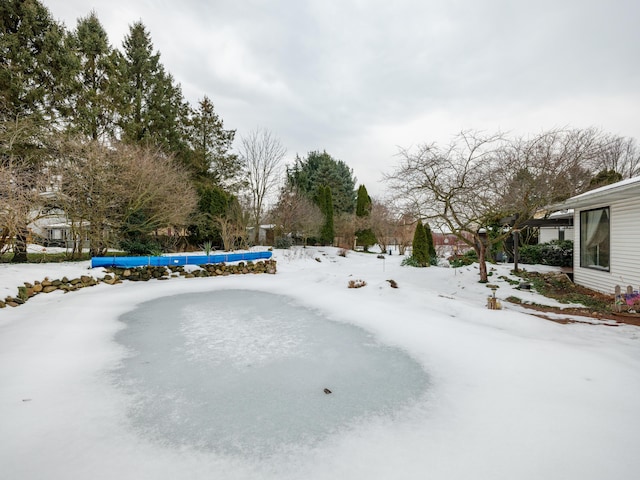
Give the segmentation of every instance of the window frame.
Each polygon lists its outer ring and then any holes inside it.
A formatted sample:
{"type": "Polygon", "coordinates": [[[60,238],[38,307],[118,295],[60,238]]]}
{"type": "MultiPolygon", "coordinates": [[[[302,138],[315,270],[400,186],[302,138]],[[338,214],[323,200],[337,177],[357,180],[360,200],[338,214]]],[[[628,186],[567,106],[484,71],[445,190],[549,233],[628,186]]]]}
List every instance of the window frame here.
{"type": "MultiPolygon", "coordinates": [[[[583,268],[604,272],[609,272],[611,267],[611,211],[610,206],[605,206],[584,210],[580,210],[580,242],[579,247],[580,263],[580,267],[583,268]],[[589,214],[592,214],[598,211],[606,212],[607,226],[606,238],[609,246],[608,257],[606,266],[595,264],[587,264],[586,258],[588,257],[586,248],[586,231],[588,222],[584,222],[589,214]]],[[[593,229],[591,235],[595,236],[600,228],[599,226],[593,229]]],[[[597,224],[600,225],[602,222],[602,216],[597,224]]],[[[596,257],[599,264],[599,255],[597,252],[596,257]]],[[[598,242],[599,245],[604,242],[598,242]]]]}

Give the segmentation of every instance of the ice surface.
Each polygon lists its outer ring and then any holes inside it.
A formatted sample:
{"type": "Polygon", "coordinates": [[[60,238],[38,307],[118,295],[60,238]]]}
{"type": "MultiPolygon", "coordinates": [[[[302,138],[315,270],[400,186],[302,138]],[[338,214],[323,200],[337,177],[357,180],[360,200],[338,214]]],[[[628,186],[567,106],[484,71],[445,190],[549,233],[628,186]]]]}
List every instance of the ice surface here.
{"type": "Polygon", "coordinates": [[[147,302],[121,318],[128,325],[115,338],[132,352],[115,373],[116,381],[133,399],[129,415],[132,427],[142,435],[162,444],[210,450],[228,454],[267,455],[322,442],[332,435],[373,418],[399,416],[426,393],[428,382],[427,375],[419,364],[400,349],[380,344],[366,331],[355,326],[332,321],[311,309],[297,304],[285,296],[247,290],[224,290],[203,294],[184,294],[147,302]]]}
{"type": "MultiPolygon", "coordinates": [[[[401,266],[401,255],[388,256],[384,264],[375,255],[351,252],[344,258],[334,247],[277,250],[278,275],[249,275],[101,285],[66,295],[62,292],[40,295],[18,308],[0,310],[0,479],[39,480],[178,480],[301,480],[367,479],[440,480],[638,479],[640,464],[637,447],[640,442],[640,336],[638,327],[580,323],[563,325],[532,316],[523,307],[505,302],[501,311],[486,309],[487,287],[478,282],[477,267],[420,269],[401,266]],[[206,378],[197,385],[223,397],[220,380],[210,383],[214,370],[226,364],[229,371],[266,370],[268,358],[277,363],[298,358],[289,371],[305,366],[305,352],[315,351],[307,343],[320,339],[323,325],[335,321],[363,329],[358,345],[381,344],[400,347],[429,372],[422,391],[377,409],[372,405],[350,418],[322,423],[318,408],[344,403],[360,374],[338,382],[341,364],[329,383],[318,373],[304,376],[295,385],[310,383],[315,404],[289,404],[283,428],[293,429],[292,419],[309,409],[324,430],[299,430],[305,438],[298,443],[283,433],[280,439],[239,437],[242,443],[232,444],[231,435],[253,427],[248,420],[210,424],[213,408],[196,404],[208,401],[207,394],[196,396],[181,386],[193,384],[186,375],[206,378]],[[311,313],[298,311],[287,323],[250,317],[256,325],[233,324],[244,317],[227,315],[215,333],[207,324],[219,310],[188,304],[170,313],[176,295],[202,293],[207,300],[227,295],[226,289],[260,291],[281,295],[275,305],[259,303],[268,313],[293,300],[320,313],[308,329],[300,319],[311,313]],[[152,322],[172,335],[149,338],[150,348],[141,349],[113,341],[117,334],[133,334],[135,322],[152,322]],[[158,305],[157,314],[124,324],[117,320],[146,300],[158,305]],[[165,385],[141,375],[158,371],[151,361],[173,373],[165,385]],[[174,349],[182,349],[184,370],[170,364],[174,349]],[[199,406],[203,422],[180,416],[199,406]],[[367,280],[366,288],[347,289],[349,279],[367,280]],[[165,409],[156,415],[165,422],[155,427],[152,408],[165,409]],[[231,338],[223,330],[253,332],[231,338]],[[182,322],[181,315],[190,309],[191,323],[182,322]],[[326,386],[334,391],[330,396],[318,392],[326,386]],[[400,288],[389,288],[389,279],[396,280],[400,288]]],[[[0,289],[15,296],[16,282],[95,273],[87,262],[52,264],[0,264],[0,289]]],[[[492,265],[500,300],[515,293],[506,280],[513,265],[492,265]]],[[[350,329],[338,329],[324,345],[342,355],[350,329]]],[[[542,304],[548,300],[533,291],[516,293],[525,301],[542,304]]],[[[384,379],[379,387],[400,390],[394,380],[384,379]]],[[[360,388],[356,400],[364,405],[368,391],[360,388]]],[[[244,405],[233,414],[249,417],[250,411],[244,405]]],[[[271,397],[258,391],[263,405],[271,397]]],[[[253,303],[247,295],[238,307],[253,303]]],[[[536,266],[536,271],[548,271],[554,267],[536,266]]],[[[268,379],[255,374],[256,385],[268,379]]],[[[373,395],[393,393],[373,389],[373,395]]]]}

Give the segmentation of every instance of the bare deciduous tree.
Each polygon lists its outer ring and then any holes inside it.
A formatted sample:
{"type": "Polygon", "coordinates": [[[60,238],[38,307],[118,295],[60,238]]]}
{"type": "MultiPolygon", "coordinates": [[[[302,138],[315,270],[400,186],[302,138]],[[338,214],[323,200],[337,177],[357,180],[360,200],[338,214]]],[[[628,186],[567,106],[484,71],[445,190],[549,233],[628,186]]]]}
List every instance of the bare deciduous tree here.
{"type": "Polygon", "coordinates": [[[442,232],[450,232],[476,250],[479,260],[481,281],[487,281],[485,256],[487,247],[501,242],[541,208],[585,190],[593,173],[590,167],[602,154],[603,136],[596,130],[553,130],[529,139],[520,139],[510,142],[500,135],[482,135],[471,132],[461,132],[449,146],[443,148],[433,144],[423,145],[415,151],[400,150],[401,165],[387,178],[394,190],[410,202],[407,207],[442,232]]]}
{"type": "Polygon", "coordinates": [[[319,234],[324,218],[318,206],[316,205],[305,195],[292,186],[285,186],[282,190],[277,204],[271,213],[271,217],[276,225],[276,229],[279,236],[289,236],[302,238],[303,245],[305,246],[308,238],[319,234]]]}
{"type": "Polygon", "coordinates": [[[613,170],[622,175],[622,178],[631,178],[640,175],[640,151],[636,139],[615,136],[608,137],[605,146],[603,150],[600,164],[595,170],[613,170]]]}
{"type": "Polygon", "coordinates": [[[347,249],[352,249],[355,247],[356,239],[356,233],[359,229],[360,223],[364,224],[364,222],[358,222],[358,218],[354,213],[341,212],[336,215],[334,219],[334,228],[335,236],[338,242],[338,246],[347,249]]]}
{"type": "Polygon", "coordinates": [[[239,202],[236,201],[231,203],[224,215],[215,217],[215,221],[220,230],[220,234],[223,242],[223,247],[225,251],[232,251],[238,248],[247,248],[247,228],[248,224],[246,216],[239,202]]]}
{"type": "Polygon", "coordinates": [[[382,251],[386,251],[390,241],[393,241],[396,221],[391,210],[388,206],[388,202],[381,201],[374,198],[372,201],[372,206],[369,218],[370,227],[373,232],[382,251]]]}
{"type": "Polygon", "coordinates": [[[412,215],[404,211],[400,216],[396,217],[393,232],[393,238],[395,243],[398,247],[400,255],[404,255],[408,247],[411,246],[415,230],[415,226],[417,222],[416,218],[412,215]]]}
{"type": "Polygon", "coordinates": [[[74,230],[80,235],[89,239],[91,255],[103,255],[107,248],[116,245],[124,228],[136,228],[141,233],[148,233],[160,228],[172,226],[179,227],[186,225],[197,203],[197,198],[186,173],[173,163],[172,159],[152,149],[118,144],[114,149],[92,142],[71,141],[64,144],[60,150],[64,155],[57,165],[62,182],[58,201],[68,217],[74,230]],[[137,221],[131,221],[134,215],[137,221]]]}
{"type": "Polygon", "coordinates": [[[551,130],[529,138],[521,138],[503,144],[497,171],[493,173],[506,187],[503,202],[524,216],[530,215],[538,208],[560,201],[583,192],[589,187],[589,183],[595,172],[602,168],[601,163],[607,141],[599,131],[592,129],[584,130],[551,130]]]}
{"type": "MultiPolygon", "coordinates": [[[[45,190],[44,176],[35,172],[30,168],[19,161],[12,161],[0,166],[0,254],[15,248],[17,243],[21,242],[25,247],[28,233],[26,225],[46,215],[44,199],[40,194],[45,190]]],[[[17,258],[21,261],[26,259],[17,258]]]]}
{"type": "Polygon", "coordinates": [[[248,185],[250,192],[251,202],[250,206],[253,225],[254,225],[253,240],[257,241],[261,219],[264,212],[265,202],[268,196],[275,189],[280,178],[280,165],[286,153],[286,149],[272,133],[265,129],[256,129],[247,136],[241,138],[240,155],[245,167],[248,179],[248,185]]]}
{"type": "Polygon", "coordinates": [[[481,234],[488,224],[503,215],[500,195],[503,190],[496,188],[493,172],[497,169],[498,153],[504,139],[499,135],[486,136],[471,132],[461,132],[448,147],[441,148],[434,144],[421,145],[416,152],[400,150],[401,163],[394,173],[386,177],[393,189],[412,203],[409,207],[423,219],[440,230],[453,233],[477,251],[480,265],[480,276],[482,281],[487,281],[487,272],[485,259],[486,247],[481,234]],[[462,232],[469,232],[473,239],[468,239],[462,232]]]}

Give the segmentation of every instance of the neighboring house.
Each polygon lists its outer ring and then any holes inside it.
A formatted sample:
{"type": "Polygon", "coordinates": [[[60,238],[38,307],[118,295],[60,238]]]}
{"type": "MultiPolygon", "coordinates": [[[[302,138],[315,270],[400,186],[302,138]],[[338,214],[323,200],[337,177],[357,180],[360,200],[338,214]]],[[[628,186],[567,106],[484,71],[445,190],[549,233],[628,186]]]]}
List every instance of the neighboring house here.
{"type": "MultiPolygon", "coordinates": [[[[47,247],[57,247],[74,248],[80,240],[77,235],[72,234],[72,226],[64,210],[56,206],[56,200],[58,193],[56,190],[48,190],[39,194],[44,203],[39,208],[32,211],[31,216],[32,220],[28,225],[30,236],[29,242],[40,243],[47,247]]],[[[88,247],[88,242],[86,238],[83,241],[83,247],[88,247]]]]}
{"type": "Polygon", "coordinates": [[[613,294],[616,285],[620,285],[623,290],[630,284],[636,291],[640,285],[640,177],[634,177],[575,196],[554,207],[558,209],[574,209],[574,263],[573,274],[575,283],[605,293],[613,294]]]}
{"type": "Polygon", "coordinates": [[[432,232],[432,235],[434,246],[439,257],[447,258],[453,255],[461,255],[473,249],[470,245],[459,238],[455,235],[448,233],[432,232]]]}
{"type": "MultiPolygon", "coordinates": [[[[47,216],[42,216],[28,225],[31,236],[32,243],[41,243],[46,247],[55,247],[74,248],[79,240],[77,237],[72,234],[72,227],[63,211],[59,210],[51,210],[47,216]]],[[[85,238],[82,243],[83,248],[88,248],[88,240],[85,238]]]]}
{"type": "Polygon", "coordinates": [[[547,217],[548,223],[539,223],[538,243],[548,243],[552,241],[556,241],[573,240],[574,234],[572,222],[573,223],[574,210],[562,210],[551,214],[547,217]]]}
{"type": "MultiPolygon", "coordinates": [[[[274,242],[275,224],[269,224],[267,225],[259,225],[258,239],[254,243],[257,245],[266,245],[273,246],[274,242]]],[[[254,238],[253,231],[256,228],[253,226],[248,226],[247,230],[249,238],[254,238]]]]}

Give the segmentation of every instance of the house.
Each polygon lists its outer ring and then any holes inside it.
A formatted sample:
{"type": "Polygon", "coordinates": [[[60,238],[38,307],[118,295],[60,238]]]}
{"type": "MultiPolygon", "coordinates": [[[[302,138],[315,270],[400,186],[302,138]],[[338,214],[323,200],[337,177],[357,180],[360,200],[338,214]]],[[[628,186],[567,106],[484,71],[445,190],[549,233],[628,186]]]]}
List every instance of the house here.
{"type": "Polygon", "coordinates": [[[257,241],[253,232],[256,228],[253,226],[248,226],[247,229],[248,237],[254,240],[254,245],[267,245],[272,246],[274,245],[275,229],[275,224],[268,224],[264,225],[260,225],[259,228],[257,241]]]}
{"type": "Polygon", "coordinates": [[[574,212],[571,210],[562,210],[557,212],[552,213],[546,218],[547,222],[542,222],[538,224],[539,229],[538,238],[538,243],[540,244],[555,241],[573,240],[574,235],[573,226],[573,220],[574,212]]]}
{"type": "Polygon", "coordinates": [[[613,294],[617,284],[624,290],[630,284],[636,291],[640,286],[640,177],[634,177],[575,196],[558,205],[553,206],[558,210],[565,209],[574,209],[574,261],[573,274],[575,283],[603,293],[613,294]]]}
{"type": "MultiPolygon", "coordinates": [[[[447,258],[453,255],[461,255],[472,249],[469,243],[465,242],[457,236],[450,233],[432,232],[432,235],[434,246],[439,257],[447,258]]],[[[469,235],[465,236],[469,238],[469,235]]]]}

